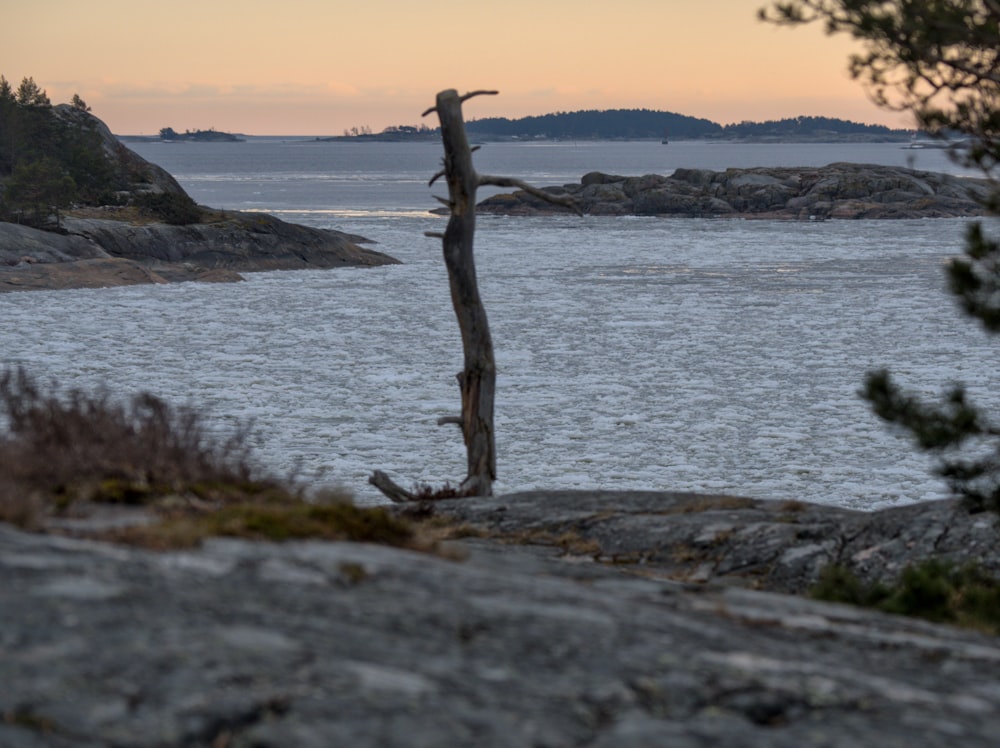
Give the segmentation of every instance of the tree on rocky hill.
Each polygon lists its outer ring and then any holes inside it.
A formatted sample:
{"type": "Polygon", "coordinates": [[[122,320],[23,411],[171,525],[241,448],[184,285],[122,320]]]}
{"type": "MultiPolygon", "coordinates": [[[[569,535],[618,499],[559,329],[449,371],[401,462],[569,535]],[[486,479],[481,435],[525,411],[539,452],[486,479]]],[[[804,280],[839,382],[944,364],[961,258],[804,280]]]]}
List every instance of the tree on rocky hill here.
{"type": "Polygon", "coordinates": [[[16,103],[16,97],[12,88],[9,82],[3,75],[0,75],[0,106],[5,105],[12,105],[16,103]]]}
{"type": "Polygon", "coordinates": [[[51,106],[51,103],[45,91],[39,87],[31,77],[24,77],[16,92],[17,102],[23,106],[51,106]]]}
{"type": "Polygon", "coordinates": [[[73,108],[86,112],[91,112],[91,107],[86,104],[86,103],[78,94],[74,93],[70,103],[73,108]]]}
{"type": "Polygon", "coordinates": [[[77,193],[76,184],[57,161],[51,158],[44,158],[37,161],[19,164],[5,185],[4,196],[8,209],[18,217],[18,222],[39,226],[44,224],[49,215],[55,215],[56,225],[60,224],[60,209],[69,205],[77,193]]]}
{"type": "MultiPolygon", "coordinates": [[[[864,51],[851,57],[850,69],[883,107],[913,113],[919,126],[934,134],[965,136],[968,149],[952,152],[963,164],[978,166],[995,185],[986,207],[1000,215],[1000,184],[996,183],[1000,156],[1000,2],[994,0],[794,0],[775,3],[759,12],[763,19],[790,26],[822,21],[828,33],[847,33],[862,43],[864,51]]],[[[901,389],[886,370],[868,374],[863,393],[879,416],[911,433],[920,447],[940,456],[938,471],[973,510],[991,509],[1000,512],[1000,421],[993,421],[968,399],[961,384],[950,389],[941,404],[928,404],[901,389]]],[[[977,223],[968,230],[964,257],[952,260],[948,267],[949,286],[963,309],[991,333],[1000,333],[1000,244],[977,223]]]]}
{"type": "Polygon", "coordinates": [[[71,105],[52,106],[44,92],[30,77],[25,78],[15,91],[0,74],[0,193],[4,202],[0,207],[0,219],[45,223],[39,213],[47,203],[54,210],[66,205],[68,200],[87,205],[114,203],[116,193],[127,188],[130,176],[107,150],[98,129],[100,122],[88,112],[89,108],[77,95],[71,105]],[[35,178],[38,184],[28,184],[35,178]]]}

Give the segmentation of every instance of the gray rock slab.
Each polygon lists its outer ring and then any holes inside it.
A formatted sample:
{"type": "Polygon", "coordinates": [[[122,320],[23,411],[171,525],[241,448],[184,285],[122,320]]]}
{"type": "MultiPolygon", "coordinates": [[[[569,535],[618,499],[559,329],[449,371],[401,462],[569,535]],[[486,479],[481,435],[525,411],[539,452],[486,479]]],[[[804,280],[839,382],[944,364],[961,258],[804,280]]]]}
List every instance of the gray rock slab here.
{"type": "Polygon", "coordinates": [[[529,491],[492,498],[473,498],[434,502],[433,511],[500,539],[544,545],[563,553],[582,555],[627,571],[684,581],[713,582],[798,594],[805,592],[829,563],[845,566],[866,582],[893,582],[906,567],[933,556],[960,562],[975,560],[1000,577],[1000,531],[995,514],[969,514],[958,501],[936,501],[866,512],[795,501],[770,501],[739,497],[670,492],[578,491],[529,491]]]}
{"type": "MultiPolygon", "coordinates": [[[[994,637],[776,593],[633,574],[545,545],[520,547],[482,538],[460,541],[461,561],[364,544],[317,542],[272,544],[216,539],[195,551],[156,553],[0,527],[0,745],[21,748],[76,746],[455,746],[988,746],[1000,735],[1000,646],[994,637]]],[[[570,523],[618,512],[624,493],[534,493],[467,502],[469,516],[514,516],[546,528],[546,509],[570,523]]],[[[640,514],[692,495],[637,494],[629,509],[640,514]]]]}

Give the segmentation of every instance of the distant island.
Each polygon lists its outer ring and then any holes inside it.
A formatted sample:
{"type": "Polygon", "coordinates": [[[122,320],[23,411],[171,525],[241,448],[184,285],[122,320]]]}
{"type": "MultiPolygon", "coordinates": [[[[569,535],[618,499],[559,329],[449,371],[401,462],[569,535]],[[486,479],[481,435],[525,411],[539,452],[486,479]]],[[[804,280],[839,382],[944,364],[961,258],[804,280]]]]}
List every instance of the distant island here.
{"type": "Polygon", "coordinates": [[[314,139],[319,142],[349,141],[358,142],[393,142],[436,141],[440,139],[440,133],[439,128],[431,128],[425,125],[415,126],[398,125],[387,127],[379,133],[375,133],[367,126],[359,128],[355,127],[345,130],[343,135],[339,136],[318,137],[314,139]]]}
{"type": "MultiPolygon", "coordinates": [[[[561,112],[513,119],[494,117],[470,120],[465,124],[468,135],[478,142],[566,141],[595,140],[608,141],[653,140],[666,144],[675,140],[699,140],[733,142],[825,142],[911,142],[915,131],[822,116],[801,116],[759,122],[746,120],[725,125],[706,119],[670,112],[645,109],[614,109],[561,112]]],[[[422,125],[392,125],[377,133],[368,126],[346,128],[341,135],[315,137],[314,142],[437,142],[440,138],[440,129],[422,125]]],[[[209,129],[178,132],[168,126],[160,130],[158,136],[118,135],[119,139],[126,142],[244,142],[245,136],[209,129]]],[[[920,147],[933,147],[938,142],[927,136],[916,141],[920,147]]]]}
{"type": "MultiPolygon", "coordinates": [[[[466,123],[467,134],[479,141],[585,140],[658,140],[666,144],[673,140],[708,140],[758,142],[904,142],[912,137],[913,131],[826,117],[804,116],[759,122],[747,121],[724,125],[705,119],[669,112],[644,109],[617,109],[564,112],[512,119],[495,117],[472,120],[466,123]]],[[[375,134],[369,127],[352,128],[341,136],[316,139],[327,141],[394,141],[431,140],[439,137],[438,129],[429,127],[393,126],[375,134]]]]}
{"type": "Polygon", "coordinates": [[[158,136],[118,136],[122,140],[128,142],[154,142],[158,141],[169,142],[245,142],[245,137],[227,132],[218,131],[213,129],[203,130],[186,130],[182,133],[178,133],[171,126],[160,129],[158,136]]]}

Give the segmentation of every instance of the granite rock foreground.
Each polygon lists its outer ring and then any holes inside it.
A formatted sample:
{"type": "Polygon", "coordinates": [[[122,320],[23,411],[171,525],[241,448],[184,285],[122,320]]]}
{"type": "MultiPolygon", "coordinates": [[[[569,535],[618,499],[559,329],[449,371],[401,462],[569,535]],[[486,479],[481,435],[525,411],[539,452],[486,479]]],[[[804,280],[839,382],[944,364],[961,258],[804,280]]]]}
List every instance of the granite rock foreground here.
{"type": "MultiPolygon", "coordinates": [[[[630,215],[700,217],[746,217],[794,220],[912,218],[977,216],[985,213],[983,205],[992,188],[987,180],[960,178],[944,174],[887,166],[846,163],[836,163],[821,167],[797,168],[732,168],[722,172],[700,169],[676,169],[671,175],[619,176],[593,172],[585,175],[580,183],[544,188],[555,196],[572,199],[582,213],[593,215],[630,215]]],[[[490,197],[476,206],[481,213],[529,216],[571,212],[524,191],[490,197]]]]}
{"type": "MultiPolygon", "coordinates": [[[[778,522],[808,528],[825,516],[830,532],[916,520],[920,509],[892,518],[815,507],[666,493],[537,492],[440,503],[434,511],[467,522],[475,536],[521,534],[521,545],[481,536],[456,542],[460,560],[369,545],[325,542],[266,544],[216,539],[197,551],[160,554],[59,536],[30,535],[0,524],[0,742],[5,748],[147,746],[570,746],[601,748],[641,746],[993,746],[1000,731],[1000,644],[993,638],[952,628],[728,584],[731,576],[720,572],[701,585],[678,581],[652,557],[644,564],[594,563],[597,550],[569,536],[589,533],[602,550],[649,540],[666,555],[682,525],[690,546],[712,542],[720,523],[738,523],[728,534],[767,537],[778,522]]],[[[955,516],[964,532],[985,538],[997,528],[955,516]]],[[[925,533],[955,510],[945,503],[919,522],[925,533]]],[[[893,540],[888,529],[868,536],[877,545],[893,540]]]]}

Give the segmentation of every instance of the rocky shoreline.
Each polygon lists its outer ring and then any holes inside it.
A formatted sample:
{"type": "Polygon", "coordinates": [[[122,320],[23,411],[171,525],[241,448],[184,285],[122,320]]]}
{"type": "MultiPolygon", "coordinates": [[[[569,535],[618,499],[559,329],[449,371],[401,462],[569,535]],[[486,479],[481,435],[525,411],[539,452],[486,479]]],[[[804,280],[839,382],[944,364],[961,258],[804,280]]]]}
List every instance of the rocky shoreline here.
{"type": "MultiPolygon", "coordinates": [[[[837,163],[822,167],[729,169],[723,172],[700,169],[678,169],[670,175],[621,176],[592,172],[584,176],[579,184],[545,187],[545,191],[563,198],[571,198],[582,213],[592,215],[622,215],[755,218],[791,220],[860,219],[901,219],[980,216],[986,214],[983,205],[992,188],[988,180],[961,178],[938,173],[869,164],[837,163]]],[[[558,214],[572,211],[522,191],[493,196],[479,203],[476,210],[486,214],[525,216],[558,214]]]]}
{"type": "Polygon", "coordinates": [[[99,119],[65,104],[53,108],[57,121],[68,127],[91,129],[100,137],[95,159],[104,158],[133,180],[116,198],[122,204],[154,196],[176,197],[178,202],[189,204],[194,220],[178,226],[156,219],[138,206],[91,206],[66,210],[55,227],[46,231],[0,220],[0,291],[71,289],[185,281],[239,281],[245,272],[398,264],[398,259],[358,245],[369,242],[363,238],[339,232],[290,224],[266,214],[235,212],[196,206],[172,175],[125,147],[99,119]]]}
{"type": "Polygon", "coordinates": [[[69,289],[187,281],[239,281],[245,272],[398,264],[393,257],[358,245],[366,240],[332,230],[323,230],[286,223],[269,215],[214,211],[213,221],[177,227],[158,222],[138,224],[100,218],[64,218],[62,233],[43,231],[9,223],[0,223],[0,291],[69,289]]]}
{"type": "Polygon", "coordinates": [[[348,542],[258,543],[218,538],[193,551],[158,553],[76,538],[30,534],[0,524],[0,744],[10,748],[221,746],[232,748],[360,746],[530,746],[608,748],[742,746],[768,748],[887,746],[993,746],[1000,727],[1000,643],[983,634],[772,591],[797,587],[822,560],[839,559],[881,576],[922,553],[966,554],[995,569],[1000,551],[994,517],[967,514],[950,501],[865,514],[816,505],[663,492],[535,491],[498,497],[438,502],[430,521],[459,535],[437,555],[348,542]]]}

